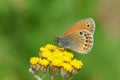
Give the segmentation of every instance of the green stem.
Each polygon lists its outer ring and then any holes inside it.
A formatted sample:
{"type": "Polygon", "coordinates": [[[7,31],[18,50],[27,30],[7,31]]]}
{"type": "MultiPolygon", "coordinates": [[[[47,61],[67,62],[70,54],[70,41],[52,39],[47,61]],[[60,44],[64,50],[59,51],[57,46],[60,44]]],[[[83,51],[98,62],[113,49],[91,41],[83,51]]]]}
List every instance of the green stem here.
{"type": "Polygon", "coordinates": [[[38,76],[38,75],[34,75],[34,76],[37,80],[41,80],[43,79],[38,76]]]}
{"type": "Polygon", "coordinates": [[[49,69],[50,76],[50,80],[55,80],[55,76],[53,68],[50,66],[49,69]]]}

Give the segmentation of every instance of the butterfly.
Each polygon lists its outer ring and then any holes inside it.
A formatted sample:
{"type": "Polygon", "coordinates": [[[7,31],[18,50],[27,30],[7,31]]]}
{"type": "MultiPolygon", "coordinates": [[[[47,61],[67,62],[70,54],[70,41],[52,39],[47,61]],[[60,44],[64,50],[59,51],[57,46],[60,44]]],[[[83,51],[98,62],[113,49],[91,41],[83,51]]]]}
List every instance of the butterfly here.
{"type": "Polygon", "coordinates": [[[94,36],[95,28],[95,21],[91,18],[88,18],[81,20],[75,24],[67,30],[66,30],[62,36],[60,36],[56,37],[56,40],[58,44],[62,47],[67,48],[79,53],[83,54],[87,54],[92,48],[94,41],[93,34],[94,36]]]}

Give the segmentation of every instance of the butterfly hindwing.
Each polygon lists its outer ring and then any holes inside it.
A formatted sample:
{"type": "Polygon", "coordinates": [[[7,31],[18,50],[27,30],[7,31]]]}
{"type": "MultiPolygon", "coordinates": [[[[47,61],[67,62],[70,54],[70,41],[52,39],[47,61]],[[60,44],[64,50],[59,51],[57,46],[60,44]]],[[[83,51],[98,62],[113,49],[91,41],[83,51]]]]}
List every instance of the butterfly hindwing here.
{"type": "Polygon", "coordinates": [[[90,32],[89,32],[86,30],[81,30],[74,32],[64,36],[63,38],[65,41],[66,42],[70,44],[68,45],[70,49],[71,48],[74,52],[75,51],[79,53],[83,53],[83,54],[87,53],[91,50],[93,43],[93,37],[90,32]]]}

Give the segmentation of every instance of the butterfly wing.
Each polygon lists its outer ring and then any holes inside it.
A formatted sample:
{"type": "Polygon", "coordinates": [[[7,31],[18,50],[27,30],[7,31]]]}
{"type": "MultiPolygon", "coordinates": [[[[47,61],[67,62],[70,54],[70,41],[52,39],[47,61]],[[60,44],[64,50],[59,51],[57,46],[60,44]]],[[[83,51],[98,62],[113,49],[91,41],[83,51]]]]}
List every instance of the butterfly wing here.
{"type": "Polygon", "coordinates": [[[93,45],[93,37],[95,29],[95,21],[91,18],[88,18],[84,19],[80,21],[74,25],[66,31],[65,32],[63,36],[57,37],[57,42],[63,47],[72,49],[72,50],[77,52],[80,53],[84,54],[89,52],[91,49],[93,45]]]}
{"type": "MultiPolygon", "coordinates": [[[[77,52],[80,53],[84,54],[88,53],[91,49],[93,45],[93,35],[91,34],[92,33],[86,30],[79,30],[74,32],[67,34],[69,35],[64,35],[62,39],[66,42],[68,42],[66,43],[70,45],[68,45],[71,50],[72,48],[72,50],[77,52]]],[[[67,46],[61,45],[65,47],[67,46]]]]}
{"type": "Polygon", "coordinates": [[[69,35],[67,34],[72,33],[78,30],[88,30],[93,36],[95,29],[95,21],[91,18],[87,18],[85,19],[84,19],[80,21],[75,24],[70,28],[66,31],[65,31],[64,35],[69,35]]]}

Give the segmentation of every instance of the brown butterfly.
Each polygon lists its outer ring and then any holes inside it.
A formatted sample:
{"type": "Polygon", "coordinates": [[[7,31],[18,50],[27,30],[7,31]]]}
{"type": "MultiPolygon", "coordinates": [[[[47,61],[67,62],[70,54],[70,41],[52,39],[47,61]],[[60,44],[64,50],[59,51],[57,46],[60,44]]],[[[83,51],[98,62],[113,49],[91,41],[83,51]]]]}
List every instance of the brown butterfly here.
{"type": "Polygon", "coordinates": [[[57,37],[56,40],[59,44],[61,46],[65,48],[68,48],[73,50],[74,51],[79,52],[77,53],[87,54],[92,48],[94,40],[93,37],[95,29],[95,21],[91,18],[87,18],[85,19],[84,19],[80,21],[75,24],[70,28],[66,31],[65,32],[62,36],[57,37]]]}

